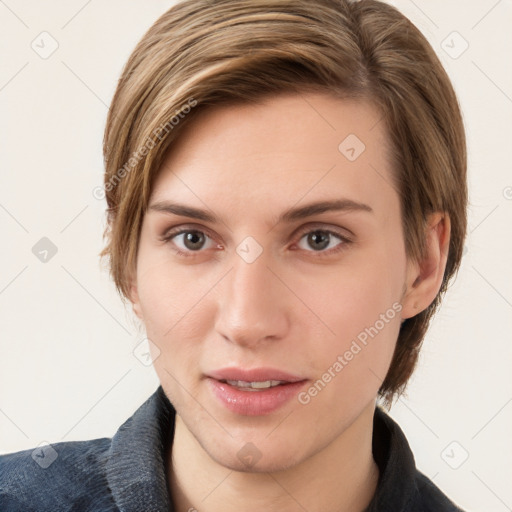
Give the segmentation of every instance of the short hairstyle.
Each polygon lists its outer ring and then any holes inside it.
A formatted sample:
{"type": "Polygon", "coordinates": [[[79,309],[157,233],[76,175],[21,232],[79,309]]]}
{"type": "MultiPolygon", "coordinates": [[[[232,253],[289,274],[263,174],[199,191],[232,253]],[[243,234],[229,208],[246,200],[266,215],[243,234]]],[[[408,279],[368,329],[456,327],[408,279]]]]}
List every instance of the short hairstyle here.
{"type": "Polygon", "coordinates": [[[390,368],[378,393],[389,406],[394,396],[402,394],[416,365],[419,351],[429,323],[461,261],[467,222],[466,141],[461,113],[453,87],[437,56],[421,32],[394,7],[375,0],[185,0],[172,7],[155,22],[134,49],[124,68],[111,104],[104,135],[105,187],[107,206],[106,244],[99,256],[108,257],[110,274],[122,299],[129,298],[129,283],[135,269],[140,232],[155,178],[166,155],[184,127],[193,121],[197,113],[210,106],[259,101],[269,94],[312,91],[370,101],[376,106],[389,136],[394,186],[400,198],[402,223],[407,257],[417,261],[424,254],[427,214],[437,211],[448,213],[451,223],[451,236],[446,268],[440,290],[430,307],[402,323],[390,368]]]}

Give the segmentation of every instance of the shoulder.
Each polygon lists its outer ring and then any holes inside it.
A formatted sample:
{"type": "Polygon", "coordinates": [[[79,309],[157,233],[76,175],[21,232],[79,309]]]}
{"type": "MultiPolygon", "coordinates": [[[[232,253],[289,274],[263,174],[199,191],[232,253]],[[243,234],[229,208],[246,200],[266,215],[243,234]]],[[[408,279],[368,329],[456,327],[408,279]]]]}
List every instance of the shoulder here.
{"type": "Polygon", "coordinates": [[[418,492],[417,495],[417,502],[414,506],[414,510],[425,512],[465,512],[455,504],[426,476],[424,474],[417,470],[415,479],[418,492]]]}
{"type": "Polygon", "coordinates": [[[164,452],[171,443],[174,420],[174,411],[161,386],[119,428],[112,438],[102,438],[86,441],[63,442],[0,456],[0,512],[118,512],[122,510],[169,510],[169,499],[166,484],[164,452]],[[145,506],[140,506],[142,498],[145,506]]]}
{"type": "Polygon", "coordinates": [[[57,510],[91,510],[114,511],[116,508],[108,490],[105,470],[111,443],[109,437],[87,441],[62,442],[0,456],[0,508],[1,512],[57,510]]]}

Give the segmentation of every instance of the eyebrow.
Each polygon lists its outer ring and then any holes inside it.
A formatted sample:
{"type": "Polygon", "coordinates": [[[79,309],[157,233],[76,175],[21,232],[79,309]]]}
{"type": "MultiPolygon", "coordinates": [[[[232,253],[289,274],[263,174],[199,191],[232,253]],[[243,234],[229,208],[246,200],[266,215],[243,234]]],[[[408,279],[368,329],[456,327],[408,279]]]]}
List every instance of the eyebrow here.
{"type": "MultiPolygon", "coordinates": [[[[338,199],[334,200],[315,202],[299,207],[292,207],[281,214],[276,223],[290,222],[310,217],[314,215],[332,211],[339,211],[344,212],[353,211],[357,211],[373,213],[373,209],[369,205],[348,199],[338,199]]],[[[218,222],[217,217],[206,210],[167,201],[159,201],[149,205],[148,210],[183,216],[212,223],[218,222]]]]}

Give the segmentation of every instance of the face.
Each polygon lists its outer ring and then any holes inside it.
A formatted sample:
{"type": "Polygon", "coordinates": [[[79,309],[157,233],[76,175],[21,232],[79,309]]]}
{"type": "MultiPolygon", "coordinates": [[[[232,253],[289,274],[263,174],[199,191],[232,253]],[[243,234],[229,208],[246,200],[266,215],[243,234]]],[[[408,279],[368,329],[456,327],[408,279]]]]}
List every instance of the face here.
{"type": "Polygon", "coordinates": [[[376,395],[389,367],[404,312],[404,292],[411,277],[403,239],[399,198],[392,184],[393,170],[386,156],[387,138],[378,111],[368,103],[309,93],[302,95],[280,95],[259,104],[218,107],[203,112],[183,133],[165,161],[156,180],[142,227],[132,297],[135,312],[144,322],[149,340],[161,351],[154,361],[156,372],[181,421],[212,460],[230,468],[244,470],[244,450],[254,451],[261,471],[289,467],[311,457],[336,440],[369,406],[373,409],[376,395]]]}

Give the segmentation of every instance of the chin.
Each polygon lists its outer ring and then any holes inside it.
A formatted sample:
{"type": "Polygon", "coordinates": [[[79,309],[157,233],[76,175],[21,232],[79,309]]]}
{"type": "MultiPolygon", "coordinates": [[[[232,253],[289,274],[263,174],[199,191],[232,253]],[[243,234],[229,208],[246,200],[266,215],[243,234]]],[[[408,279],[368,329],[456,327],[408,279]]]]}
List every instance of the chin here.
{"type": "Polygon", "coordinates": [[[238,451],[234,456],[228,457],[227,458],[225,452],[221,454],[215,454],[209,453],[210,457],[217,463],[230,470],[242,473],[260,474],[273,473],[288,470],[300,463],[300,459],[298,459],[296,454],[288,453],[273,453],[267,456],[262,453],[254,462],[249,460],[244,461],[243,458],[238,456],[238,451]]]}
{"type": "Polygon", "coordinates": [[[262,473],[277,472],[287,470],[299,464],[307,457],[309,451],[314,452],[314,447],[300,441],[300,437],[289,435],[285,438],[276,436],[273,440],[267,436],[270,431],[266,430],[258,435],[237,435],[227,438],[208,438],[198,439],[203,449],[213,461],[226,468],[235,471],[245,473],[262,473]]]}

